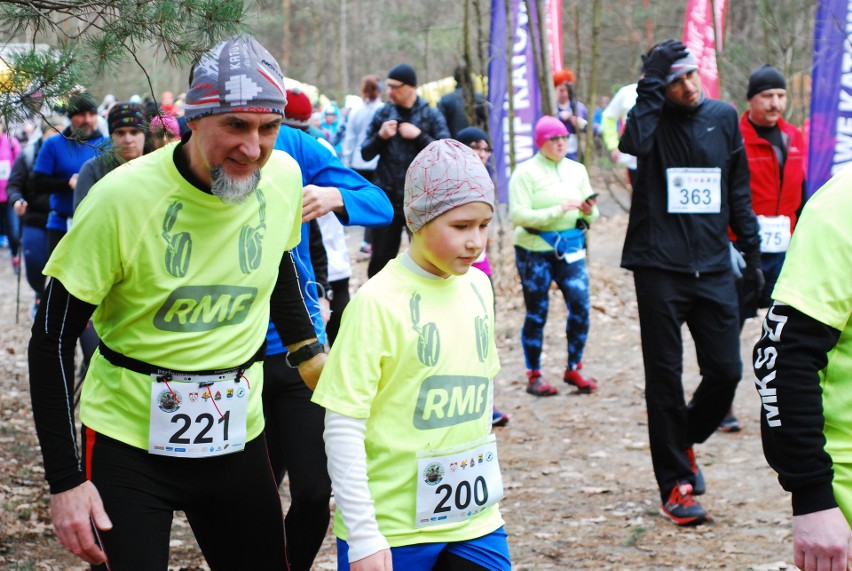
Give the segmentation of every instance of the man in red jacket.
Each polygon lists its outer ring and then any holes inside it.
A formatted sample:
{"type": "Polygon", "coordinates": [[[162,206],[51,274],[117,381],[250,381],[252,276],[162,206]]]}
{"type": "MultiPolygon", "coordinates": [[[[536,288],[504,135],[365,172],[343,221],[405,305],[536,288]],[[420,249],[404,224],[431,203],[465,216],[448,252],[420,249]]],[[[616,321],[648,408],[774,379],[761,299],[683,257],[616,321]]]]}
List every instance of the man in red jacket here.
{"type": "MultiPolygon", "coordinates": [[[[784,121],[783,116],[787,101],[786,80],[779,70],[769,65],[763,65],[751,74],[748,86],[748,108],[741,117],[740,126],[749,166],[752,207],[760,226],[762,266],[765,284],[761,297],[746,302],[739,287],[741,325],[747,319],[756,315],[758,307],[769,307],[773,290],[784,260],[786,251],[803,202],[805,177],[804,162],[804,139],[796,127],[784,121]]],[[[740,431],[739,423],[731,410],[719,427],[724,432],[740,431]]]]}

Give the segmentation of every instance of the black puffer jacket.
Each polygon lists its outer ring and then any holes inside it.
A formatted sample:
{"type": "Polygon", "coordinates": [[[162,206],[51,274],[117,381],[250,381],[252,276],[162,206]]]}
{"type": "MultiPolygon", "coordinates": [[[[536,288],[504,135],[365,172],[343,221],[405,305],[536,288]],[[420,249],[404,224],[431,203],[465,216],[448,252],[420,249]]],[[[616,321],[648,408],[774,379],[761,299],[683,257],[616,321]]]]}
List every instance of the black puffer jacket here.
{"type": "Polygon", "coordinates": [[[629,269],[645,267],[696,274],[730,269],[728,226],[738,235],[738,245],[748,258],[759,259],[759,237],[756,216],[752,213],[748,165],[735,109],[726,103],[706,98],[695,108],[689,109],[672,104],[665,97],[664,80],[654,77],[646,77],[639,81],[637,103],[629,113],[626,128],[619,145],[619,150],[639,157],[629,222],[620,265],[629,269]],[[685,168],[717,167],[721,169],[721,206],[719,214],[668,214],[666,169],[685,168]]]}
{"type": "Polygon", "coordinates": [[[451,137],[444,118],[438,110],[429,106],[427,102],[418,96],[414,104],[409,110],[393,104],[387,104],[376,112],[368,128],[361,150],[362,157],[366,162],[379,154],[380,158],[376,170],[375,184],[385,191],[396,209],[401,209],[403,197],[405,176],[408,167],[419,152],[434,140],[451,137]],[[398,134],[387,141],[377,135],[383,123],[392,120],[410,123],[420,128],[422,132],[416,139],[406,139],[398,134]]]}

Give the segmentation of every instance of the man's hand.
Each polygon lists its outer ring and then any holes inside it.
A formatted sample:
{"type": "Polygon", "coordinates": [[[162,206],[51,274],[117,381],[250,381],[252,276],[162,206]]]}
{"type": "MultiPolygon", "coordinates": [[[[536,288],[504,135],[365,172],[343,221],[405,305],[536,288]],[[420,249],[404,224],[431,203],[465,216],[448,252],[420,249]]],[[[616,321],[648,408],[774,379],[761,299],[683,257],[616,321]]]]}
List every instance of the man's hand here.
{"type": "Polygon", "coordinates": [[[351,571],[392,571],[393,567],[391,553],[389,549],[384,549],[355,562],[350,562],[350,567],[351,571]]]}
{"type": "Polygon", "coordinates": [[[762,295],[765,284],[765,280],[762,269],[759,253],[746,256],[746,266],[743,270],[743,302],[747,305],[751,302],[758,304],[762,295]]]}
{"type": "Polygon", "coordinates": [[[852,553],[852,532],[848,523],[839,508],[834,508],[793,517],[794,557],[794,562],[798,568],[804,571],[847,571],[852,553]]]}
{"type": "Polygon", "coordinates": [[[658,45],[652,52],[643,58],[643,66],[645,75],[650,77],[665,78],[669,72],[673,63],[687,55],[687,48],[682,42],[675,40],[666,40],[658,45]]]}
{"type": "Polygon", "coordinates": [[[332,311],[330,307],[330,301],[324,297],[320,297],[319,301],[320,315],[324,325],[327,325],[330,320],[332,311]]]}
{"type": "Polygon", "coordinates": [[[417,138],[422,132],[420,128],[415,125],[411,123],[403,122],[398,125],[398,132],[402,138],[411,140],[417,138]]]}
{"type": "Polygon", "coordinates": [[[331,211],[341,214],[345,213],[344,203],[340,191],[334,187],[321,187],[314,185],[308,185],[303,188],[303,201],[302,222],[304,223],[324,215],[331,211]]]}
{"type": "Polygon", "coordinates": [[[398,121],[394,120],[390,120],[383,123],[379,130],[378,135],[381,139],[387,140],[393,137],[397,134],[398,128],[398,121]]]}
{"type": "Polygon", "coordinates": [[[26,212],[28,204],[25,199],[18,199],[14,204],[14,210],[17,216],[22,217],[26,212]]]}
{"type": "Polygon", "coordinates": [[[112,524],[104,510],[100,495],[92,482],[88,481],[76,487],[61,493],[55,494],[51,497],[51,516],[58,538],[65,548],[88,563],[95,565],[106,562],[106,556],[95,540],[92,528],[92,523],[98,530],[105,531],[112,529],[112,524]]]}
{"type": "Polygon", "coordinates": [[[78,173],[74,173],[70,178],[68,184],[73,191],[76,187],[77,182],[78,178],[78,173]]]}

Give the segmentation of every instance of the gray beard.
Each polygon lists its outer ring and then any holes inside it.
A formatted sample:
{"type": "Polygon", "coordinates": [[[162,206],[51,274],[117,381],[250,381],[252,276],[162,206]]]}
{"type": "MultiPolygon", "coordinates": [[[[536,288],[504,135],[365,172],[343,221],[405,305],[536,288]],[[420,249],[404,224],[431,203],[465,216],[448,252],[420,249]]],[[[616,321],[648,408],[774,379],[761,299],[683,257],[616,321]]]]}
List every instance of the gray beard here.
{"type": "Polygon", "coordinates": [[[261,172],[259,168],[251,176],[241,179],[232,178],[225,174],[224,169],[220,166],[210,168],[211,184],[211,192],[222,200],[225,204],[240,204],[257,189],[261,176],[261,172]]]}

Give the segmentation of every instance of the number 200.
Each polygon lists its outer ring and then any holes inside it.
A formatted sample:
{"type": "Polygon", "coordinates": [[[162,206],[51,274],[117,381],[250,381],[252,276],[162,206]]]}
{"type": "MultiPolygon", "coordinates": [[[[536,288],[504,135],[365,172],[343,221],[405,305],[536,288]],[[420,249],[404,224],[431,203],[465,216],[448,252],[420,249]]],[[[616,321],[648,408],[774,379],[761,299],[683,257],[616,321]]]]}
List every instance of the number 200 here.
{"type": "Polygon", "coordinates": [[[447,484],[440,485],[435,491],[436,494],[444,494],[442,498],[435,508],[434,512],[435,514],[451,511],[451,506],[447,504],[451,501],[456,509],[461,510],[467,509],[472,500],[478,506],[484,506],[488,499],[488,493],[486,481],[482,476],[478,476],[474,481],[472,491],[470,482],[465,480],[461,481],[457,486],[454,493],[451,485],[447,484]]]}

